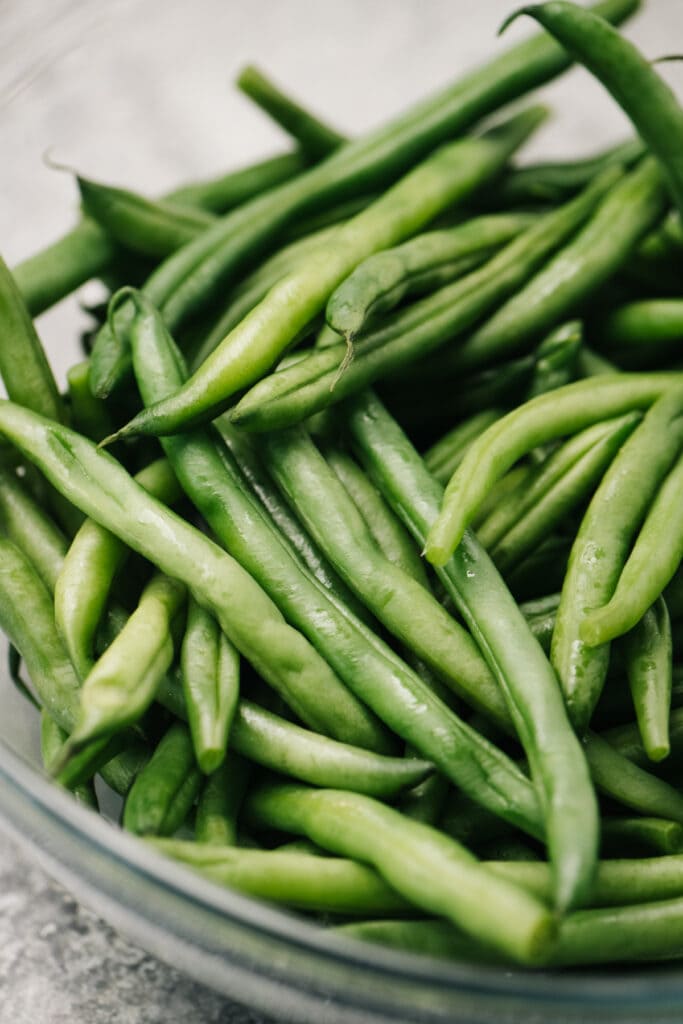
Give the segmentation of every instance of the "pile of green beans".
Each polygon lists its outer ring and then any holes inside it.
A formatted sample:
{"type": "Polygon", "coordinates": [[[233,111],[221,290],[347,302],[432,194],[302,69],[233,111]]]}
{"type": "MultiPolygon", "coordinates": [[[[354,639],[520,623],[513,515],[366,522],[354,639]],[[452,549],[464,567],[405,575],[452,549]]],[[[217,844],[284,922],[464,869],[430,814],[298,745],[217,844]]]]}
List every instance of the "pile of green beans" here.
{"type": "Polygon", "coordinates": [[[656,71],[613,26],[632,12],[636,0],[603,0],[590,10],[552,0],[523,10],[547,29],[362,139],[348,140],[251,66],[241,73],[238,87],[292,136],[296,149],[248,169],[177,189],[161,201],[79,176],[83,215],[74,231],[11,271],[0,260],[0,373],[8,398],[0,401],[0,626],[10,642],[10,676],[38,708],[44,770],[95,814],[100,780],[121,796],[121,827],[212,882],[307,913],[348,937],[458,960],[548,968],[683,957],[683,804],[679,767],[682,756],[683,576],[683,293],[674,273],[651,289],[663,261],[680,259],[683,180],[683,110],[656,71]],[[548,113],[533,105],[481,128],[478,121],[562,71],[573,59],[585,64],[624,107],[639,137],[585,159],[523,166],[511,159],[548,113]],[[88,357],[69,370],[67,394],[60,394],[32,317],[91,278],[104,275],[111,294],[88,357]],[[152,274],[139,285],[139,258],[152,274]]]}

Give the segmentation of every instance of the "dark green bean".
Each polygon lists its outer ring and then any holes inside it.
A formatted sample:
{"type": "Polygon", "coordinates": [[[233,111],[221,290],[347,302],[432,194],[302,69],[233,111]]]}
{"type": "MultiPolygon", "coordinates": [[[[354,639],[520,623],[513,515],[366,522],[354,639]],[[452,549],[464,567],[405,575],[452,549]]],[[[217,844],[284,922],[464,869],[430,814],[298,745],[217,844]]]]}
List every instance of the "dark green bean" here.
{"type": "Polygon", "coordinates": [[[254,65],[248,65],[240,73],[236,81],[239,88],[297,141],[304,153],[314,160],[324,158],[346,141],[345,137],[317,119],[286,95],[254,65]]]}
{"type": "Polygon", "coordinates": [[[588,216],[619,176],[619,171],[608,171],[569,204],[540,219],[478,270],[392,316],[386,325],[357,340],[354,347],[354,357],[340,377],[338,371],[347,351],[344,343],[315,352],[288,369],[281,370],[255,385],[232,411],[233,420],[246,429],[265,430],[297,422],[363,388],[380,376],[413,364],[417,359],[458,336],[518,288],[544,261],[588,216]]]}
{"type": "Polygon", "coordinates": [[[298,631],[287,625],[281,614],[257,583],[230,557],[204,535],[147,494],[114,459],[77,434],[8,402],[0,402],[0,431],[42,469],[57,488],[74,498],[84,511],[139,552],[154,561],[167,575],[185,582],[197,598],[213,609],[224,631],[265,680],[279,691],[304,721],[323,732],[346,734],[348,722],[338,708],[348,706],[348,694],[327,665],[298,631]]]}
{"type": "Polygon", "coordinates": [[[669,728],[672,682],[672,644],[671,625],[665,601],[660,597],[626,638],[626,667],[634,706],[644,747],[651,761],[659,761],[666,757],[670,751],[669,728]]]}
{"type": "Polygon", "coordinates": [[[138,835],[172,836],[185,821],[200,790],[202,777],[194,759],[191,739],[187,727],[177,723],[170,727],[156,748],[150,759],[136,777],[129,791],[124,805],[122,821],[124,828],[138,835]]]}
{"type": "MultiPolygon", "coordinates": [[[[469,532],[450,562],[438,574],[473,634],[501,688],[518,735],[524,747],[535,783],[543,794],[548,845],[555,874],[554,902],[562,910],[582,899],[590,887],[597,849],[597,810],[585,760],[567,719],[556,677],[518,607],[485,552],[469,532]]],[[[372,474],[401,506],[403,518],[418,540],[422,542],[438,510],[442,491],[402,431],[371,395],[354,400],[348,411],[348,422],[353,438],[372,474]]]]}
{"type": "Polygon", "coordinates": [[[197,843],[221,846],[235,846],[237,833],[237,818],[244,796],[249,778],[249,767],[234,751],[228,751],[222,764],[206,779],[198,800],[195,821],[195,839],[197,843]]]}
{"type": "Polygon", "coordinates": [[[432,291],[474,267],[461,262],[478,255],[480,262],[515,237],[535,220],[532,214],[502,214],[474,218],[452,228],[424,233],[397,247],[383,250],[362,262],[331,295],[326,307],[326,321],[331,328],[348,339],[353,339],[363,328],[370,317],[390,311],[407,295],[414,294],[416,282],[420,291],[432,291]],[[446,277],[430,275],[449,267],[446,277]]]}
{"type": "MultiPolygon", "coordinates": [[[[324,251],[317,252],[287,273],[269,292],[259,305],[240,322],[190,379],[175,395],[140,413],[114,437],[140,433],[167,434],[211,418],[226,408],[235,392],[255,382],[267,371],[324,307],[331,293],[361,260],[416,233],[443,210],[465,196],[499,170],[510,154],[526,139],[546,116],[544,108],[530,108],[480,137],[465,138],[439,148],[351,220],[342,225],[324,251]]],[[[161,308],[168,322],[177,320],[167,302],[161,308]]],[[[172,303],[179,306],[181,287],[174,293],[172,303]]],[[[149,296],[157,300],[156,288],[147,287],[149,296]]]]}
{"type": "Polygon", "coordinates": [[[188,719],[197,763],[204,774],[210,774],[220,767],[226,753],[229,735],[236,711],[239,694],[239,654],[220,629],[214,617],[190,596],[188,608],[187,623],[181,651],[182,680],[188,719]]]}
{"type": "Polygon", "coordinates": [[[683,209],[683,110],[674,93],[657,72],[652,62],[648,61],[631,42],[618,32],[594,10],[588,10],[563,0],[553,0],[547,3],[522,8],[506,21],[506,25],[520,14],[528,14],[534,18],[566,48],[573,58],[581,62],[599,79],[628,115],[651,152],[656,155],[668,177],[672,194],[681,214],[683,209]]]}

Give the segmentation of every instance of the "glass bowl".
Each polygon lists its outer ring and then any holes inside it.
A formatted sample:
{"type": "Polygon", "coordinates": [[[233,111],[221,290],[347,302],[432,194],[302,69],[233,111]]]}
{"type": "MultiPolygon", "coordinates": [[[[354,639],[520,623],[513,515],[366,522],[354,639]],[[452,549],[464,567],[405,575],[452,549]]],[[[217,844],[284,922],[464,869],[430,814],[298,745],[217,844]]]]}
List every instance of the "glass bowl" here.
{"type": "MultiPolygon", "coordinates": [[[[69,177],[46,167],[41,158],[49,146],[55,158],[94,178],[159,193],[183,180],[206,176],[285,147],[281,134],[227,86],[244,63],[254,60],[348,133],[360,132],[496,51],[495,30],[512,5],[506,0],[474,5],[466,0],[379,0],[313,4],[308,0],[253,0],[247,5],[201,0],[188,5],[159,0],[121,0],[116,4],[74,4],[64,0],[11,0],[3,6],[3,27],[12,58],[0,70],[0,105],[5,151],[13,154],[0,168],[3,255],[11,265],[53,239],[73,224],[76,192],[69,177]]],[[[42,776],[38,751],[36,713],[13,688],[6,670],[6,645],[0,640],[0,826],[29,847],[45,868],[81,900],[144,948],[221,993],[275,1017],[304,1022],[369,1024],[413,1022],[492,1022],[679,1021],[683,1018],[683,970],[673,966],[594,972],[536,973],[469,966],[400,954],[335,936],[300,918],[226,890],[165,859],[105,819],[81,807],[42,776]]],[[[588,76],[577,70],[542,92],[561,113],[526,150],[530,156],[574,158],[628,134],[621,113],[588,76]]],[[[683,28],[681,0],[653,0],[628,30],[653,57],[668,52],[683,28]]],[[[74,297],[39,319],[38,327],[60,381],[74,358],[82,315],[74,297]]],[[[526,30],[518,24],[510,32],[511,42],[526,30]]]]}

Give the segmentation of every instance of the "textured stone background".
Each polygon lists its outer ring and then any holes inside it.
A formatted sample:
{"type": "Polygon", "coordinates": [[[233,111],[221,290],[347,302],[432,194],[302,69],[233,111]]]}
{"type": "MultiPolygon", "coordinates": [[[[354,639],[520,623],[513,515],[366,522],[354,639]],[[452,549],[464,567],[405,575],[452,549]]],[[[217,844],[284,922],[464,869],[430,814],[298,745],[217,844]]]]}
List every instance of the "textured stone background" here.
{"type": "MultiPolygon", "coordinates": [[[[0,0],[0,250],[11,265],[70,227],[75,215],[75,189],[68,175],[46,168],[42,156],[50,146],[55,158],[97,178],[157,193],[193,176],[205,176],[267,154],[284,145],[281,134],[228,85],[241,65],[253,59],[347,132],[359,131],[400,110],[410,98],[424,95],[496,49],[495,29],[514,4],[509,0],[159,0],[0,0]]],[[[256,1019],[130,945],[24,860],[24,854],[0,835],[0,1024],[173,1024],[248,1023],[256,1019]]],[[[628,127],[613,102],[578,69],[542,92],[559,114],[526,149],[529,158],[541,153],[574,157],[626,136],[628,127]]],[[[683,0],[651,0],[628,30],[651,57],[682,49],[683,0]]],[[[39,329],[60,376],[71,359],[80,314],[74,298],[40,319],[39,329]]],[[[669,64],[662,71],[683,91],[683,68],[669,64]]],[[[529,30],[520,24],[510,31],[510,42],[529,30]]]]}

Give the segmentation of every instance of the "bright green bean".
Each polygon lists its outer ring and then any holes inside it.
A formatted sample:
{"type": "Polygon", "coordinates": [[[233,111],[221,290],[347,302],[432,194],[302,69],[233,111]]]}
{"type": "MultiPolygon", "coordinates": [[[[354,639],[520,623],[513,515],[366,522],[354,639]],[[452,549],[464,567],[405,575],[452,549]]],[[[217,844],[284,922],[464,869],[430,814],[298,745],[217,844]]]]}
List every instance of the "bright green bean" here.
{"type": "Polygon", "coordinates": [[[352,860],[335,857],[324,857],[296,851],[238,849],[228,846],[208,846],[177,840],[150,840],[157,850],[185,864],[214,881],[256,898],[299,909],[337,914],[383,913],[407,909],[407,903],[370,868],[352,860]]]}
{"type": "Polygon", "coordinates": [[[304,835],[333,852],[370,863],[391,886],[422,909],[448,917],[476,938],[481,938],[521,962],[532,963],[539,957],[554,930],[551,915],[540,903],[517,888],[506,884],[481,867],[473,856],[461,846],[434,829],[411,820],[367,797],[338,790],[314,790],[296,786],[273,785],[260,788],[247,797],[248,812],[259,824],[304,835]]]}

